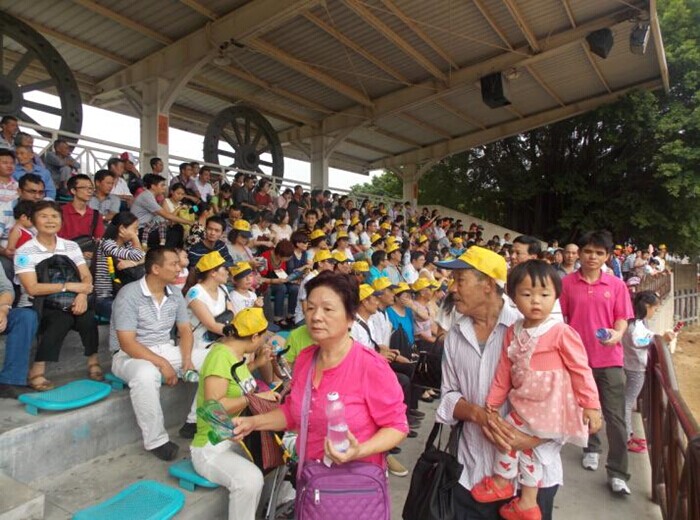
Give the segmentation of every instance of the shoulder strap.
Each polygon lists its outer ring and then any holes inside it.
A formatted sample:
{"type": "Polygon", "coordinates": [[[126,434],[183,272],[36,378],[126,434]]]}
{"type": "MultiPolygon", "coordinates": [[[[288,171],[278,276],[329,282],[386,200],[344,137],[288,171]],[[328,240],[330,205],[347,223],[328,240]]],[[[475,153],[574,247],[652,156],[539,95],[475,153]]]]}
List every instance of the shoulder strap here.
{"type": "Polygon", "coordinates": [[[98,211],[93,209],[93,217],[91,226],[90,235],[92,238],[96,238],[94,236],[96,229],[98,221],[98,218],[100,218],[100,215],[98,211]]]}
{"type": "Polygon", "coordinates": [[[299,434],[298,462],[297,471],[297,482],[300,482],[305,456],[308,431],[308,424],[313,380],[313,376],[319,352],[318,347],[311,362],[307,376],[302,404],[301,415],[301,426],[299,434]]]}
{"type": "Polygon", "coordinates": [[[366,331],[372,344],[371,346],[376,350],[378,350],[378,346],[376,341],[373,338],[369,327],[368,324],[361,320],[356,318],[355,321],[357,323],[366,331]]]}

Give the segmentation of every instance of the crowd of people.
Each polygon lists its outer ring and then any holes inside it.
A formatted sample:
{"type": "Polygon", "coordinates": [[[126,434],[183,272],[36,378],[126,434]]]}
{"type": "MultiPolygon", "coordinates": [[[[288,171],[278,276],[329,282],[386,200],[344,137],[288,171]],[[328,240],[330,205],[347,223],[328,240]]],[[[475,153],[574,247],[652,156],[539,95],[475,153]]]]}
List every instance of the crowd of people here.
{"type": "Polygon", "coordinates": [[[661,301],[656,294],[636,290],[642,278],[666,272],[666,246],[615,245],[609,232],[593,231],[562,247],[527,236],[484,236],[484,228],[403,203],[385,204],[295,186],[273,193],[271,180],[237,172],[231,184],[196,163],[183,163],[170,181],[160,158],[150,160],[151,173],[141,174],[129,152],[109,159],[106,168],[85,176],[66,142],[59,139],[42,158],[33,153],[31,137],[18,131],[17,119],[5,116],[0,123],[0,329],[7,334],[5,359],[0,376],[0,397],[11,398],[24,390],[45,391],[55,386],[47,376],[70,329],[78,332],[86,358],[87,377],[97,381],[105,379],[98,355],[98,323],[108,322],[112,372],[127,383],[145,449],[162,460],[174,460],[180,449],[167,433],[160,401],[161,385],[173,386],[193,372],[198,374],[198,391],[178,436],[190,440],[193,465],[201,475],[230,489],[229,518],[253,520],[263,488],[263,474],[238,441],[255,431],[298,430],[302,422],[306,380],[313,384],[306,452],[313,460],[325,457],[338,464],[359,460],[385,467],[396,477],[410,474],[400,461],[402,439],[417,437],[416,429],[427,416],[418,403],[439,400],[436,420],[461,430],[457,456],[464,467],[455,495],[457,518],[551,518],[557,489],[564,481],[559,451],[566,442],[583,447],[582,467],[596,471],[602,450],[598,431],[604,418],[608,440],[607,479],[614,494],[629,494],[628,453],[644,451],[644,442],[632,429],[631,410],[643,382],[650,320],[661,301]],[[324,398],[327,392],[338,392],[347,409],[349,448],[341,453],[325,440],[324,398]],[[212,445],[208,424],[196,415],[197,408],[213,398],[234,418],[237,437],[212,445]],[[286,360],[293,369],[291,389],[281,404],[279,367],[270,339],[278,330],[288,330],[286,360]],[[244,413],[256,398],[275,404],[271,412],[248,416],[244,413]],[[427,367],[428,380],[415,378],[418,363],[427,367]]]}

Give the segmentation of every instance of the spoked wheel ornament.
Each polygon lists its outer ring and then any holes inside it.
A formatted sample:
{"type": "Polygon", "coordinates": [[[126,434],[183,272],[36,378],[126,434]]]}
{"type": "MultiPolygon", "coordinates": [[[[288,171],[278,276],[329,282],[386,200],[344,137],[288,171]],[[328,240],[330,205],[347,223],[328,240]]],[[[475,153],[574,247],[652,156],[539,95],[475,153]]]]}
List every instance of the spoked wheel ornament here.
{"type": "Polygon", "coordinates": [[[284,170],[284,159],[281,145],[277,133],[267,119],[259,112],[253,108],[246,106],[240,105],[227,108],[222,111],[212,120],[207,129],[204,141],[204,158],[207,162],[282,178],[284,170]]]}

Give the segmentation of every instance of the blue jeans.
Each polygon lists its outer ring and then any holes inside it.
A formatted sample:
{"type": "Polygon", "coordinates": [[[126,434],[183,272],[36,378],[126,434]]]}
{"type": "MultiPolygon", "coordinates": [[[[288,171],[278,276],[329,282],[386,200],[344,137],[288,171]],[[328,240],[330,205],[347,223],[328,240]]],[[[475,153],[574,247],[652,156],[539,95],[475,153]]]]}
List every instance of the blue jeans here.
{"type": "Polygon", "coordinates": [[[107,298],[97,298],[95,305],[95,315],[99,317],[107,320],[111,319],[112,312],[112,308],[114,299],[112,296],[107,298]]]}
{"type": "Polygon", "coordinates": [[[11,385],[25,386],[27,382],[27,377],[29,370],[29,360],[32,342],[36,335],[38,327],[38,316],[32,308],[12,308],[8,315],[6,332],[7,336],[5,350],[5,357],[3,367],[0,373],[0,383],[11,385]]]}
{"type": "Polygon", "coordinates": [[[299,285],[284,283],[286,284],[278,284],[270,285],[270,293],[274,300],[273,313],[275,319],[284,319],[285,317],[284,309],[285,299],[288,299],[288,306],[287,304],[288,313],[293,314],[295,308],[299,289],[299,285]]]}

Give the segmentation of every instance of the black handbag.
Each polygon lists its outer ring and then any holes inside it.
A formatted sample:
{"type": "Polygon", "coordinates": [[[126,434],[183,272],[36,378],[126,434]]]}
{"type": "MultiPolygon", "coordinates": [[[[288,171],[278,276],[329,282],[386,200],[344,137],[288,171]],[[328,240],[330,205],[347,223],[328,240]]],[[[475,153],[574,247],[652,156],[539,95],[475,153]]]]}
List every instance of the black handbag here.
{"type": "Polygon", "coordinates": [[[425,450],[418,460],[414,468],[411,480],[411,484],[403,510],[402,520],[453,520],[455,516],[454,493],[455,486],[459,485],[459,481],[463,468],[456,455],[460,436],[462,431],[462,422],[453,426],[445,451],[441,451],[440,440],[437,447],[433,446],[436,436],[439,440],[443,424],[435,423],[427,441],[425,450]]]}
{"type": "Polygon", "coordinates": [[[442,340],[438,340],[434,344],[430,344],[420,341],[418,343],[419,356],[412,379],[412,384],[419,387],[427,388],[440,389],[442,375],[441,368],[442,356],[444,348],[444,344],[442,340]],[[420,348],[425,345],[428,348],[420,348]]]}

